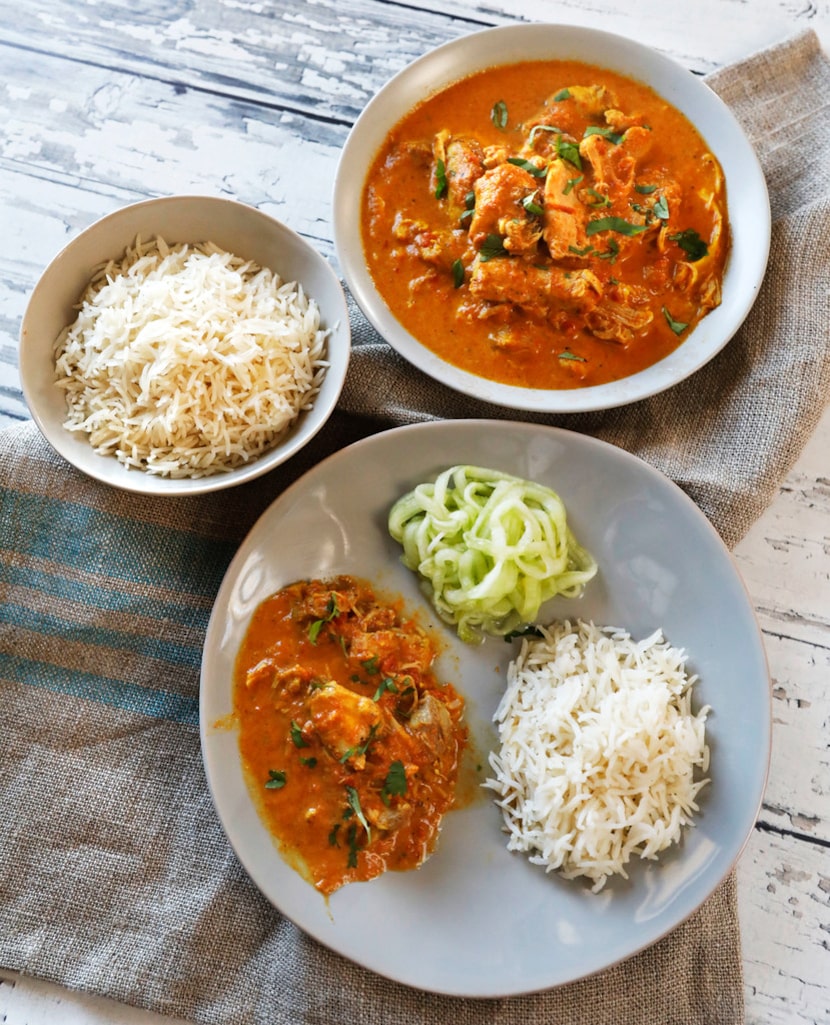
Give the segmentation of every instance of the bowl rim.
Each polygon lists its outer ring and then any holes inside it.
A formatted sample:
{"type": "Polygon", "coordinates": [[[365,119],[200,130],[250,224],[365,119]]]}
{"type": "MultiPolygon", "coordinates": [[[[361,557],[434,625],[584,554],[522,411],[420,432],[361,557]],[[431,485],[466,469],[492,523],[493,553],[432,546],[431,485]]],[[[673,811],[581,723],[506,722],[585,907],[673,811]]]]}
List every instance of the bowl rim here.
{"type": "MultiPolygon", "coordinates": [[[[19,334],[19,371],[23,395],[34,423],[55,452],[78,470],[96,480],[128,492],[149,495],[178,496],[201,494],[233,487],[259,477],[292,458],[322,429],[334,410],[343,388],[351,354],[351,331],[348,308],[342,282],[327,258],[311,243],[288,225],[253,205],[233,198],[190,193],[147,198],[121,206],[98,218],[71,238],[49,261],[33,287],[22,317],[19,334]],[[51,302],[50,290],[78,254],[103,232],[120,229],[119,244],[113,246],[113,258],[135,239],[137,233],[126,229],[149,210],[161,215],[167,208],[176,209],[196,219],[198,210],[222,209],[226,216],[242,216],[250,227],[256,221],[294,249],[303,253],[327,284],[327,295],[336,300],[331,310],[321,310],[322,325],[330,330],[326,372],[311,409],[302,411],[281,442],[250,462],[230,471],[197,478],[170,478],[126,468],[113,457],[97,454],[86,440],[64,429],[57,415],[49,416],[50,405],[43,392],[49,390],[48,371],[43,367],[44,343],[34,346],[27,341],[41,301],[51,302]]],[[[165,240],[175,245],[192,240],[171,237],[165,240]]],[[[283,281],[295,280],[304,285],[300,275],[293,279],[280,272],[283,281]]],[[[109,256],[105,254],[94,265],[99,266],[109,256]]],[[[144,239],[158,232],[140,233],[144,239]]],[[[317,302],[318,296],[306,290],[317,302]]]]}
{"type": "Polygon", "coordinates": [[[765,175],[756,152],[730,108],[707,84],[666,53],[617,33],[581,26],[542,21],[478,29],[431,49],[394,74],[371,99],[356,120],[341,151],[333,188],[333,217],[335,252],[348,289],[365,318],[401,356],[432,378],[467,396],[503,407],[542,413],[575,413],[614,408],[656,395],[690,377],[725,347],[743,323],[757,298],[767,267],[771,234],[771,211],[765,175]],[[737,223],[742,230],[732,235],[723,286],[729,301],[709,313],[674,351],[650,367],[611,383],[570,389],[536,389],[499,383],[456,367],[431,352],[398,322],[379,294],[365,264],[359,216],[369,153],[373,160],[390,129],[411,109],[448,85],[487,67],[544,58],[573,59],[610,69],[648,85],[692,120],[722,165],[727,182],[730,227],[737,223]],[[728,169],[734,162],[742,167],[740,189],[735,191],[728,169]],[[701,127],[694,112],[705,113],[708,124],[701,127]],[[420,97],[414,103],[399,102],[407,94],[420,97]]]}

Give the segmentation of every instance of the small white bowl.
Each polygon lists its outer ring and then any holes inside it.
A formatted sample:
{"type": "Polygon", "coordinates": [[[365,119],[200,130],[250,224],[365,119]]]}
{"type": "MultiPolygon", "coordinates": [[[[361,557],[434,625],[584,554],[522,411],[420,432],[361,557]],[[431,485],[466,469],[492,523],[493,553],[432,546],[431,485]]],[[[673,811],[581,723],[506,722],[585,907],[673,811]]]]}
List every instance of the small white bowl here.
{"type": "Polygon", "coordinates": [[[20,337],[20,373],[24,395],[34,421],[53,448],[72,465],[97,480],[133,492],[166,496],[202,493],[231,487],[258,477],[292,457],[322,428],[334,409],[343,386],[350,355],[350,325],[343,287],[327,260],[294,231],[251,206],[231,200],[205,196],[174,196],[138,202],[104,217],[79,234],[49,264],[34,289],[22,321],[20,337]],[[97,454],[85,436],[65,429],[66,397],[56,383],[54,347],[60,332],[77,318],[76,306],[94,271],[109,259],[119,259],[139,235],[144,242],[160,235],[168,244],[211,242],[238,257],[249,259],[279,275],[286,282],[299,282],[320,309],[322,328],[329,330],[326,358],[329,364],[312,408],[302,414],[276,447],[237,469],[204,477],[173,479],[125,467],[115,457],[97,454]]]}
{"type": "Polygon", "coordinates": [[[549,24],[523,24],[477,31],[434,49],[396,74],[368,104],[354,125],[342,152],[334,185],[334,235],[339,264],[355,300],[374,327],[404,357],[431,377],[463,393],[504,407],[550,413],[570,413],[616,407],[659,393],[691,375],[716,355],[740,327],[755,300],[766,269],[770,240],[770,210],[766,183],[758,158],[731,111],[705,82],[668,57],[624,37],[590,28],[549,24]],[[695,125],[722,166],[725,176],[732,245],[723,285],[721,305],[706,316],[675,351],[652,367],[609,384],[562,390],[533,389],[500,384],[452,366],[426,348],[397,321],[375,287],[364,256],[360,222],[361,200],[367,171],[390,130],[416,105],[457,80],[491,67],[525,60],[574,60],[615,71],[646,84],[685,115],[695,125]]]}

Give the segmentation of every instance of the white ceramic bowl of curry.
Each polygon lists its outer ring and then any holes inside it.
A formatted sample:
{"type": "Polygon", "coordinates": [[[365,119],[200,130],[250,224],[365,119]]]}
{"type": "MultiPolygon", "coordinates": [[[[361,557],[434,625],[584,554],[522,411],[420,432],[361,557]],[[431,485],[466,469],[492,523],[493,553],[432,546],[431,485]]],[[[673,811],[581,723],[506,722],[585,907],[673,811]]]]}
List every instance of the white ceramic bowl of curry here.
{"type": "Polygon", "coordinates": [[[434,49],[393,77],[365,108],[344,146],[334,187],[334,227],[338,260],[352,294],[371,324],[407,361],[440,382],[480,400],[515,409],[562,413],[618,407],[659,393],[688,377],[714,357],[739,329],[755,300],[767,266],[771,217],[765,179],[755,152],[729,109],[701,80],[667,57],[623,37],[582,27],[530,24],[479,31],[434,49]]]}

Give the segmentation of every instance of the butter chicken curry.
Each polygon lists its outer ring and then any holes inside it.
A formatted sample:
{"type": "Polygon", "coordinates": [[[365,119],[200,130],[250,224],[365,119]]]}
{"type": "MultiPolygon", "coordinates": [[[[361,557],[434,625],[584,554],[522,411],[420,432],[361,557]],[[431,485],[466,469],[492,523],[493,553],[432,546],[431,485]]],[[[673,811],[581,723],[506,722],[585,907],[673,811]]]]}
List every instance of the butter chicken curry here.
{"type": "Polygon", "coordinates": [[[452,806],[466,730],[462,723],[463,701],[450,685],[441,685],[431,671],[435,650],[427,634],[392,605],[379,602],[366,582],[343,575],[334,579],[293,583],[264,601],[256,610],[238,655],[234,685],[234,706],[243,765],[263,818],[291,862],[325,895],[347,882],[371,879],[386,870],[415,869],[434,849],[443,813],[452,806]]]}
{"type": "Polygon", "coordinates": [[[647,87],[622,76],[575,62],[531,62],[495,68],[464,79],[426,100],[396,126],[372,164],[364,189],[362,219],[363,244],[372,278],[393,314],[415,338],[448,362],[483,377],[532,388],[563,388],[600,384],[635,373],[668,355],[721,299],[721,284],[729,243],[724,182],[721,169],[698,132],[683,115],[647,87]]]}

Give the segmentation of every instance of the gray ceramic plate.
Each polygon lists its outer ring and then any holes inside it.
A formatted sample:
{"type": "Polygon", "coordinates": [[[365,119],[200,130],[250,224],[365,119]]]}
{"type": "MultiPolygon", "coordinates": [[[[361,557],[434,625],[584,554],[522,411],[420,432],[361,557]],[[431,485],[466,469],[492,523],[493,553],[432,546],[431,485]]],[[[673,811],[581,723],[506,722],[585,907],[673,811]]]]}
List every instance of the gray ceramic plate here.
{"type": "Polygon", "coordinates": [[[226,833],[251,878],[276,907],[317,940],[380,974],[426,990],[465,996],[506,996],[548,988],[594,973],[655,942],[694,912],[731,870],[752,830],[764,791],[770,748],[770,690],[762,641],[752,608],[731,557],[707,519],[680,489],[644,462],[612,446],[568,431],[516,423],[450,420],[383,432],[333,455],[295,484],[263,514],[233,560],[216,600],[205,643],[201,687],[202,746],[210,788],[226,833]],[[242,778],[235,732],[213,725],[231,711],[231,676],[234,659],[252,611],[265,596],[294,579],[349,572],[372,580],[379,589],[400,593],[447,642],[438,671],[464,693],[473,738],[484,759],[496,736],[491,722],[514,646],[498,639],[466,647],[430,611],[385,527],[388,508],[400,494],[457,462],[500,468],[552,486],[564,499],[575,534],[596,556],[601,571],[578,600],[555,599],[543,610],[550,617],[570,615],[623,627],[639,638],[662,626],[670,643],[687,649],[690,669],[700,675],[696,699],[713,707],[707,723],[713,783],[704,791],[697,826],[658,862],[636,863],[628,880],[614,880],[599,894],[530,865],[523,856],[506,851],[500,813],[485,790],[470,806],[447,815],[437,851],[419,870],[344,887],[327,902],[283,860],[258,817],[242,778]]]}

